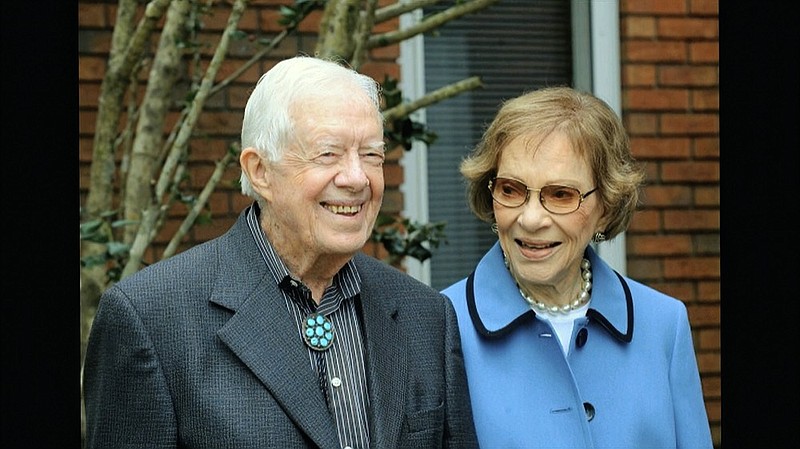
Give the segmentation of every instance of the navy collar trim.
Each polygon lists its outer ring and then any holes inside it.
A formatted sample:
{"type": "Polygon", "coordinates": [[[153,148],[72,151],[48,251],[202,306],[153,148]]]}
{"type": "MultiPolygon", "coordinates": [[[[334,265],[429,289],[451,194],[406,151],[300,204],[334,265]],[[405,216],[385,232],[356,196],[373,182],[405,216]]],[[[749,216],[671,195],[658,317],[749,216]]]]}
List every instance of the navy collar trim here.
{"type": "MultiPolygon", "coordinates": [[[[467,305],[470,316],[474,326],[480,335],[487,338],[498,338],[506,335],[519,326],[534,319],[536,315],[533,310],[529,310],[518,317],[506,326],[495,331],[489,331],[481,320],[477,310],[474,292],[474,280],[475,270],[469,276],[466,283],[466,293],[467,305]]],[[[627,333],[623,334],[617,329],[599,312],[591,307],[587,312],[587,317],[596,321],[614,337],[624,343],[628,343],[632,342],[634,324],[633,305],[632,295],[628,285],[622,276],[616,270],[612,270],[618,278],[624,290],[627,308],[627,333]]]]}

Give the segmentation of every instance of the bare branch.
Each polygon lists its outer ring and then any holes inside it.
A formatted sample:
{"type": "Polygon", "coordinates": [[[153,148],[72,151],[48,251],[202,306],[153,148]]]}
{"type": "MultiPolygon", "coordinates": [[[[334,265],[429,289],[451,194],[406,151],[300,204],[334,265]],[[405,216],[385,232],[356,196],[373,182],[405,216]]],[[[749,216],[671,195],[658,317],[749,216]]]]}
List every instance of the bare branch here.
{"type": "MultiPolygon", "coordinates": [[[[177,1],[170,4],[149,75],[145,93],[140,109],[130,161],[130,170],[125,180],[124,216],[126,220],[136,221],[141,219],[141,212],[150,204],[159,202],[159,196],[152,197],[153,179],[159,168],[158,157],[163,140],[163,125],[171,104],[171,94],[177,80],[182,57],[182,50],[179,44],[187,39],[187,25],[193,5],[188,1],[177,1]]],[[[123,242],[132,242],[137,231],[136,226],[125,227],[123,242]]]]}
{"type": "Polygon", "coordinates": [[[398,2],[378,9],[375,14],[374,22],[377,24],[381,23],[417,9],[439,3],[442,0],[412,0],[414,1],[402,2],[398,2]]]}
{"type": "MultiPolygon", "coordinates": [[[[181,128],[169,154],[164,162],[161,174],[155,186],[154,199],[160,201],[168,189],[173,172],[188,145],[196,123],[203,108],[209,92],[218,71],[226,56],[231,37],[246,6],[248,0],[237,0],[234,4],[225,29],[223,31],[218,45],[196,95],[193,100],[186,119],[183,123],[181,128]]],[[[155,202],[143,212],[139,231],[134,239],[130,252],[130,257],[122,273],[123,278],[139,270],[144,252],[154,237],[154,225],[158,221],[160,213],[165,213],[167,208],[155,202]]]]}
{"type": "Polygon", "coordinates": [[[392,45],[420,34],[440,27],[446,23],[468,14],[476,12],[486,8],[500,0],[476,0],[460,4],[426,18],[419,23],[406,29],[371,36],[366,47],[370,49],[392,45]]]}
{"type": "Polygon", "coordinates": [[[332,58],[340,58],[351,61],[355,46],[352,37],[356,30],[361,0],[328,0],[320,23],[318,39],[315,50],[316,56],[323,59],[332,58]]]}
{"type": "Polygon", "coordinates": [[[228,166],[236,160],[237,152],[229,151],[223,158],[216,163],[216,167],[210,178],[204,187],[193,206],[168,244],[161,258],[167,258],[172,256],[176,251],[181,240],[191,228],[213,192],[223,175],[228,166]]]}
{"type": "Polygon", "coordinates": [[[163,15],[170,0],[153,0],[146,8],[145,15],[132,33],[129,31],[136,5],[136,1],[123,1],[118,12],[119,30],[115,27],[109,64],[101,86],[93,145],[92,164],[90,168],[90,186],[86,202],[86,214],[91,217],[96,217],[103,211],[111,208],[113,179],[115,170],[114,146],[125,90],[128,84],[130,74],[134,71],[142,57],[146,43],[157,22],[163,15]]]}
{"type": "Polygon", "coordinates": [[[443,87],[427,94],[416,100],[398,105],[382,112],[384,119],[389,122],[405,117],[418,110],[468,91],[483,87],[480,77],[474,76],[443,87]]]}
{"type": "Polygon", "coordinates": [[[366,2],[366,9],[360,13],[356,32],[354,33],[353,40],[355,44],[351,65],[355,70],[359,70],[367,53],[366,44],[371,34],[374,23],[374,13],[377,6],[378,0],[370,0],[366,2]]]}

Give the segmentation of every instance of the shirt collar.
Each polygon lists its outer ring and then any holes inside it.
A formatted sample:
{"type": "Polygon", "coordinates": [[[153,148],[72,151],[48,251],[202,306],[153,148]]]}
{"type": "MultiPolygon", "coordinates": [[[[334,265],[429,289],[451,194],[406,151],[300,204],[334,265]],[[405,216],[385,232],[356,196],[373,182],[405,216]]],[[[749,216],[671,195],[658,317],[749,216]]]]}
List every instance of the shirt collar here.
{"type": "MultiPolygon", "coordinates": [[[[260,251],[275,282],[279,287],[298,288],[302,285],[301,281],[293,277],[260,226],[260,207],[255,202],[246,210],[247,223],[256,244],[260,251]]],[[[353,297],[361,292],[361,279],[352,258],[334,275],[333,286],[341,291],[343,298],[353,297]]]]}

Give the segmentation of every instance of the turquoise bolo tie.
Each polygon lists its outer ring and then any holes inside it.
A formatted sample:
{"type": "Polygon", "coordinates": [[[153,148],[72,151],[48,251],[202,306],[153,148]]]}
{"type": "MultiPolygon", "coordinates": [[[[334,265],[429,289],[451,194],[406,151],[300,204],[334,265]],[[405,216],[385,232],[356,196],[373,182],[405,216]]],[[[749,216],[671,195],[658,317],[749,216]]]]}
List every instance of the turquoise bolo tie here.
{"type": "Polygon", "coordinates": [[[320,313],[313,313],[305,318],[303,325],[303,337],[307,346],[316,351],[324,351],[330,348],[335,335],[333,325],[329,319],[320,313]]]}

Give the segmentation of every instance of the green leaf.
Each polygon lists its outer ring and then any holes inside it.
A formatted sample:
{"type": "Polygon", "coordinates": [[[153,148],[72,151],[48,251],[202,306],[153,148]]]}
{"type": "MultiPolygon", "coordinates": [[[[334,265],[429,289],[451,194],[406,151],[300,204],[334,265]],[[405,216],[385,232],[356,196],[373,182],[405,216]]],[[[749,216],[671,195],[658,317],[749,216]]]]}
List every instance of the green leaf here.
{"type": "Polygon", "coordinates": [[[123,256],[129,252],[130,246],[126,244],[119,242],[111,241],[113,242],[109,242],[107,250],[108,254],[114,257],[123,256]]]}

